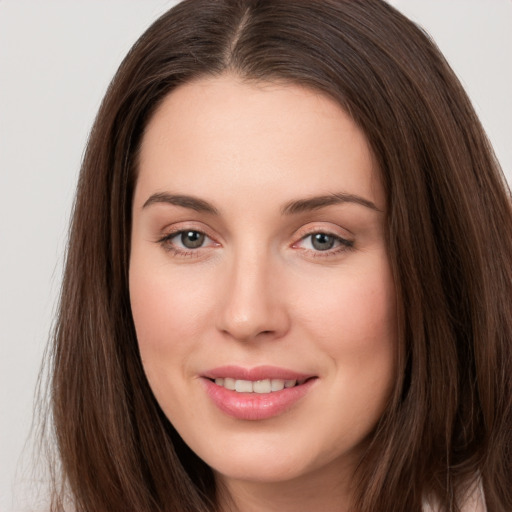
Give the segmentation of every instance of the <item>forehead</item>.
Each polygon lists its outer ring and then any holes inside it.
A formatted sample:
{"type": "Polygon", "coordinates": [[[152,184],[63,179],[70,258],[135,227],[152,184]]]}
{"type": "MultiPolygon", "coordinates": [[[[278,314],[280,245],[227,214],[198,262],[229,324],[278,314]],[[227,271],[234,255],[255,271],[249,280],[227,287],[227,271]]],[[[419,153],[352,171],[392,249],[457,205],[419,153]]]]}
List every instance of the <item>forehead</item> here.
{"type": "Polygon", "coordinates": [[[206,78],[180,86],[166,97],[146,127],[140,152],[138,186],[150,193],[157,189],[188,190],[192,183],[196,195],[207,195],[220,186],[243,193],[264,189],[268,191],[279,190],[285,184],[291,196],[303,196],[315,193],[347,192],[368,196],[383,210],[384,200],[377,169],[365,136],[361,130],[335,101],[316,91],[297,85],[262,82],[243,82],[237,77],[226,75],[220,77],[206,78]]]}

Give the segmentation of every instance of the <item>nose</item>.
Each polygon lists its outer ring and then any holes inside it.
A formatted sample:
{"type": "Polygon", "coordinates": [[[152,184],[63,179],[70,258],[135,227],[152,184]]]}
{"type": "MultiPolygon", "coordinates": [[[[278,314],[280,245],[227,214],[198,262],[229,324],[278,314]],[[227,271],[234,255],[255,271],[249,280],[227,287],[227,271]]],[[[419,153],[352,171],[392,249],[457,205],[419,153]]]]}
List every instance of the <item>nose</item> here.
{"type": "Polygon", "coordinates": [[[286,291],[282,277],[282,272],[279,272],[278,265],[265,255],[250,254],[252,255],[234,257],[232,262],[228,264],[220,286],[222,290],[218,304],[219,308],[218,329],[225,334],[239,341],[249,341],[259,339],[277,339],[283,337],[290,328],[290,319],[288,310],[286,306],[286,291]]]}

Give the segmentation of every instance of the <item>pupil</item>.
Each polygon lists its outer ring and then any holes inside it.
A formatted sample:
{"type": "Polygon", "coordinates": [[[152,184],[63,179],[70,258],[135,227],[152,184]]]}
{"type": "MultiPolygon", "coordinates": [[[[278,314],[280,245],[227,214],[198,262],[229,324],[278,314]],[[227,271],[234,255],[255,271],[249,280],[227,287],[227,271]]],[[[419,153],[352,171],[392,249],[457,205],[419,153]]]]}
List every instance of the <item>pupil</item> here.
{"type": "Polygon", "coordinates": [[[331,249],[334,245],[335,240],[333,236],[327,234],[321,233],[317,233],[312,236],[312,244],[314,248],[318,250],[323,251],[331,249]]]}
{"type": "Polygon", "coordinates": [[[201,247],[204,242],[205,235],[199,232],[193,231],[189,231],[187,232],[183,232],[181,236],[181,241],[183,245],[187,248],[192,249],[196,248],[201,247]]]}

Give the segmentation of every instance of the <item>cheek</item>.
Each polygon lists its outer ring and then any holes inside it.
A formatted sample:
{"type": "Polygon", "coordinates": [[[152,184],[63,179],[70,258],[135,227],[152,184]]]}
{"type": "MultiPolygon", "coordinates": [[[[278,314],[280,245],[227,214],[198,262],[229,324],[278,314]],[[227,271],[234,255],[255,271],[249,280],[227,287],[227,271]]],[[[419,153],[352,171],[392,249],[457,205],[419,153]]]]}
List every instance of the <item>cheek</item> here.
{"type": "Polygon", "coordinates": [[[198,329],[200,316],[199,312],[204,309],[205,297],[192,278],[180,278],[179,274],[175,275],[164,268],[159,272],[145,273],[136,262],[130,266],[130,295],[131,307],[140,347],[149,345],[162,350],[169,347],[169,343],[171,339],[179,344],[189,341],[179,334],[188,332],[189,335],[198,329]]]}
{"type": "Polygon", "coordinates": [[[177,411],[186,410],[182,401],[187,394],[183,386],[190,371],[190,355],[196,350],[201,326],[202,316],[200,312],[204,310],[204,301],[193,276],[183,277],[183,273],[170,272],[167,265],[153,265],[151,272],[147,272],[148,263],[132,257],[130,269],[130,301],[142,364],[149,384],[157,400],[167,416],[172,422],[177,411]]]}
{"type": "Polygon", "coordinates": [[[393,281],[387,265],[377,265],[372,271],[344,274],[340,280],[333,279],[320,288],[308,287],[308,293],[302,295],[300,307],[304,325],[315,332],[318,342],[329,345],[331,350],[354,351],[355,354],[387,347],[390,343],[394,346],[396,338],[396,300],[393,281]]]}
{"type": "MultiPolygon", "coordinates": [[[[137,259],[133,257],[130,268],[130,299],[133,318],[141,357],[146,375],[154,392],[158,394],[160,388],[165,390],[169,385],[169,376],[179,374],[183,377],[187,374],[189,355],[193,353],[208,315],[207,306],[212,302],[205,291],[205,286],[199,286],[198,276],[190,275],[183,271],[171,272],[167,265],[153,267],[152,272],[143,271],[148,265],[141,265],[137,259]]],[[[172,378],[173,383],[179,382],[172,378]]]]}
{"type": "MultiPolygon", "coordinates": [[[[383,412],[395,381],[397,340],[396,300],[394,284],[387,261],[384,257],[376,263],[343,275],[339,281],[334,279],[320,289],[312,288],[313,292],[305,295],[301,309],[307,336],[316,340],[317,346],[329,359],[332,370],[329,374],[332,394],[326,395],[325,404],[340,403],[340,411],[353,411],[352,420],[360,423],[360,432],[368,431],[383,412]]],[[[346,421],[345,414],[341,413],[341,421],[346,421]]]]}

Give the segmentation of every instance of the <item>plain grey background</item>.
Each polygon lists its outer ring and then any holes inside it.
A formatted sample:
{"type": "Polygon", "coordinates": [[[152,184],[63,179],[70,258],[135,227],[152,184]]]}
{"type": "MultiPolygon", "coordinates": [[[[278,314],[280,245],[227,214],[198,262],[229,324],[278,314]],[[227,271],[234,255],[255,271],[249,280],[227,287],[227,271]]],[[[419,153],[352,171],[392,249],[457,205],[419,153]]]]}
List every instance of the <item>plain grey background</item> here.
{"type": "MultiPolygon", "coordinates": [[[[153,20],[176,2],[160,0],[60,0],[0,0],[0,376],[0,512],[38,510],[32,495],[36,486],[31,474],[33,463],[31,441],[26,444],[32,420],[33,394],[59,291],[68,220],[81,159],[89,130],[104,92],[119,63],[135,40],[153,20]]],[[[396,0],[390,2],[420,24],[432,35],[463,82],[488,133],[508,178],[512,181],[512,0],[396,0]]]]}

